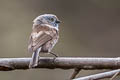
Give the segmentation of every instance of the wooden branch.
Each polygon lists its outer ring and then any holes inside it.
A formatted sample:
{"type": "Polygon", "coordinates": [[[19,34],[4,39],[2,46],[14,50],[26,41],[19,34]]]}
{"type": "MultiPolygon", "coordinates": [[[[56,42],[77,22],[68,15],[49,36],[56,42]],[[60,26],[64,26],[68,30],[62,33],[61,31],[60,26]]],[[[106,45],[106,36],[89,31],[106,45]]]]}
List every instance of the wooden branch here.
{"type": "Polygon", "coordinates": [[[82,69],[78,68],[75,68],[73,73],[70,78],[70,80],[74,79],[80,71],[82,69]]]}
{"type": "Polygon", "coordinates": [[[120,74],[120,71],[119,71],[113,75],[110,79],[111,80],[112,80],[117,76],[120,74]]]}
{"type": "Polygon", "coordinates": [[[118,70],[109,71],[109,72],[100,73],[88,76],[84,77],[82,77],[74,79],[72,80],[98,80],[106,78],[111,78],[114,74],[119,73],[120,75],[120,69],[116,69],[118,70]]]}
{"type": "MultiPolygon", "coordinates": [[[[86,69],[84,70],[88,69],[90,70],[97,69],[116,69],[120,68],[120,58],[86,58],[74,57],[76,58],[70,57],[59,57],[55,58],[51,57],[40,57],[39,63],[37,67],[35,68],[46,68],[53,69],[57,68],[66,69],[71,69],[75,68],[86,69]]],[[[31,58],[0,58],[0,71],[6,71],[18,69],[28,69],[28,66],[31,58]]]]}

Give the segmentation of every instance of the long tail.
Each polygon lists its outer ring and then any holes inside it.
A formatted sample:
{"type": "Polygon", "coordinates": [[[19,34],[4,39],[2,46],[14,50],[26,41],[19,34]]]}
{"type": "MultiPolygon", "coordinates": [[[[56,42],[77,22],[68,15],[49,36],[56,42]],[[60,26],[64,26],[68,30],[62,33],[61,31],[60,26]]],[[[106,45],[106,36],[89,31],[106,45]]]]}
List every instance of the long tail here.
{"type": "Polygon", "coordinates": [[[40,53],[41,48],[38,48],[34,53],[33,51],[31,62],[30,60],[29,68],[32,68],[38,65],[39,55],[39,51],[40,53]]]}

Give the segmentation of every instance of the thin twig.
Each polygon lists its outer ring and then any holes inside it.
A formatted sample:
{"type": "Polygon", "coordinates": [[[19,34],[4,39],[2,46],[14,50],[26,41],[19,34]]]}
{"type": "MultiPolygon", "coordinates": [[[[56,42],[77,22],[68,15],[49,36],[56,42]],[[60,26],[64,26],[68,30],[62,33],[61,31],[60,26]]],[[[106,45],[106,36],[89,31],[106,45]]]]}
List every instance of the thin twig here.
{"type": "Polygon", "coordinates": [[[120,69],[115,70],[111,71],[110,71],[96,74],[88,76],[77,78],[72,80],[97,80],[107,78],[111,78],[114,74],[119,72],[120,74],[120,69]]]}
{"type": "Polygon", "coordinates": [[[112,80],[120,73],[120,72],[115,73],[112,77],[112,78],[109,79],[112,80]]]}
{"type": "Polygon", "coordinates": [[[70,78],[70,80],[75,78],[78,73],[79,73],[81,69],[77,68],[75,68],[73,73],[70,78]]]}

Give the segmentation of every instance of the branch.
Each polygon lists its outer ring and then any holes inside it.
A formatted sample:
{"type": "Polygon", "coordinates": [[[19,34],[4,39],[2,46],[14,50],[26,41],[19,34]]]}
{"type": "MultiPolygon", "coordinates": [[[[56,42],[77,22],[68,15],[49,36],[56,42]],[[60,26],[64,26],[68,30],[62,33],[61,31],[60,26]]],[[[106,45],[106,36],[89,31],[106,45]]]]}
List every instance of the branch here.
{"type": "Polygon", "coordinates": [[[111,71],[108,72],[100,73],[88,76],[74,79],[72,80],[97,80],[107,78],[111,78],[113,76],[115,75],[113,74],[120,73],[120,69],[111,71]]]}
{"type": "Polygon", "coordinates": [[[75,78],[78,73],[79,73],[81,69],[79,68],[75,68],[73,73],[70,78],[70,80],[75,78]]]}
{"type": "Polygon", "coordinates": [[[118,76],[119,73],[120,75],[120,71],[119,71],[113,75],[110,79],[111,80],[112,80],[117,76],[118,76]]]}
{"type": "MultiPolygon", "coordinates": [[[[83,58],[77,57],[73,58],[69,57],[59,57],[55,58],[51,57],[40,57],[40,59],[37,67],[35,68],[43,68],[56,69],[54,68],[69,69],[78,68],[87,70],[90,69],[88,70],[99,69],[116,69],[120,68],[120,58],[83,58]]],[[[19,69],[28,69],[28,66],[31,58],[0,58],[0,71],[5,71],[19,69]]]]}

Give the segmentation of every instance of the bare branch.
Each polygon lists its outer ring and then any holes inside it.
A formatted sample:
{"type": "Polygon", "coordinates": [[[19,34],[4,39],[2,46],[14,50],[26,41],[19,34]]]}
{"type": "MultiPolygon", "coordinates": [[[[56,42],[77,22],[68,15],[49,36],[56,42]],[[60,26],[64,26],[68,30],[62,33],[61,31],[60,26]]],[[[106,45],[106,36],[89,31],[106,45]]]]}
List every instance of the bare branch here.
{"type": "Polygon", "coordinates": [[[74,79],[78,73],[79,73],[81,69],[77,68],[75,68],[73,73],[70,78],[70,79],[74,79]]]}
{"type": "Polygon", "coordinates": [[[120,73],[120,69],[116,69],[118,70],[109,71],[109,72],[100,73],[88,76],[84,77],[82,77],[74,79],[72,80],[97,80],[107,78],[111,78],[114,74],[119,73],[120,73]]]}
{"type": "Polygon", "coordinates": [[[117,76],[118,76],[119,73],[120,75],[120,71],[119,71],[113,75],[110,79],[111,80],[112,80],[117,76]]]}
{"type": "MultiPolygon", "coordinates": [[[[73,58],[69,57],[70,58],[66,57],[59,57],[55,58],[51,57],[40,57],[39,63],[37,67],[35,68],[46,68],[53,69],[57,68],[66,69],[73,69],[75,68],[86,69],[84,70],[89,69],[89,70],[96,69],[116,69],[120,68],[120,58],[83,58],[77,57],[73,58]]],[[[0,58],[0,71],[5,71],[19,69],[28,69],[28,66],[31,58],[0,58]]]]}

